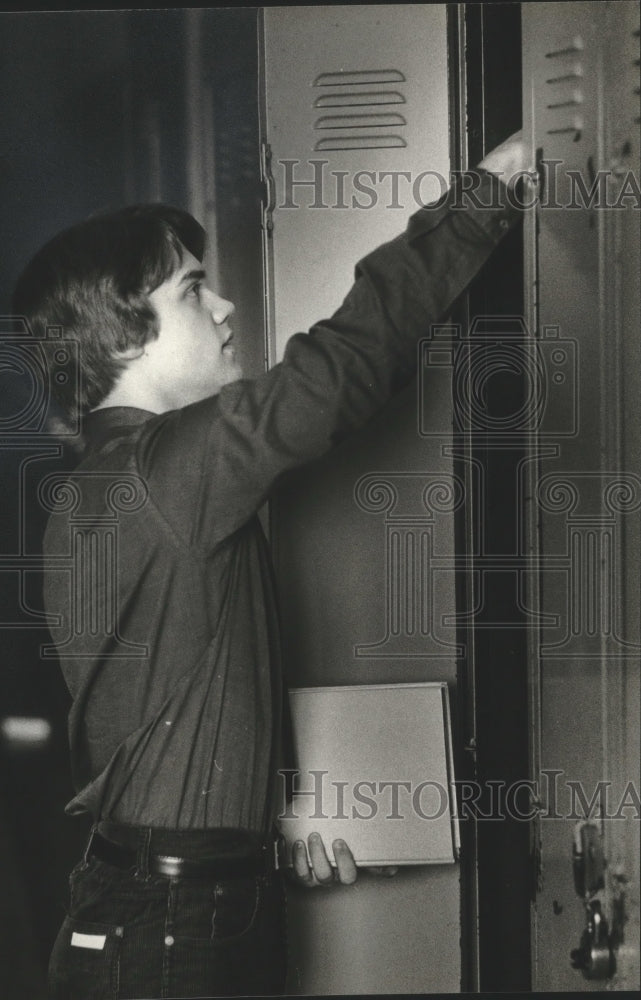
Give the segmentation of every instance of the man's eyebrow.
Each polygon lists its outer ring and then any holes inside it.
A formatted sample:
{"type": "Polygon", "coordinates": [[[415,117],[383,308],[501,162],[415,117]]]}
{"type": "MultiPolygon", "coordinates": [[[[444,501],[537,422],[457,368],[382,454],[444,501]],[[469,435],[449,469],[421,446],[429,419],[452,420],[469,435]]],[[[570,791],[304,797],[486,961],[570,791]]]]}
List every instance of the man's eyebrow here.
{"type": "Polygon", "coordinates": [[[180,285],[193,280],[203,280],[206,276],[206,272],[203,270],[191,270],[182,275],[177,284],[180,285]]]}

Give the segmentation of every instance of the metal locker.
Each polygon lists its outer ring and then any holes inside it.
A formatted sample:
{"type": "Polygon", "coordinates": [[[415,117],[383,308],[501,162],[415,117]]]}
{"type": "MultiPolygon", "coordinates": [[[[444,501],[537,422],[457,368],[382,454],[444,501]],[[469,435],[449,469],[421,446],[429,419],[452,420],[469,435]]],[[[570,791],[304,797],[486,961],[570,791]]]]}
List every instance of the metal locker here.
{"type": "MultiPolygon", "coordinates": [[[[608,202],[621,207],[605,212],[603,250],[604,263],[603,308],[605,323],[604,377],[608,402],[604,432],[607,453],[616,457],[618,469],[641,473],[641,426],[638,401],[641,397],[640,276],[641,272],[640,73],[639,58],[640,4],[607,2],[604,13],[603,54],[604,90],[603,95],[604,147],[603,166],[607,170],[608,202]]],[[[627,820],[605,823],[604,850],[611,875],[608,886],[610,908],[619,907],[626,925],[618,929],[617,972],[613,983],[619,988],[639,988],[639,895],[641,884],[638,815],[627,809],[627,820]]],[[[604,749],[608,778],[612,780],[615,800],[621,800],[632,781],[636,783],[641,769],[639,746],[640,720],[639,652],[634,658],[610,660],[606,666],[604,715],[617,723],[607,725],[604,749]]],[[[641,529],[638,518],[627,517],[622,527],[616,588],[620,596],[620,620],[623,631],[638,629],[640,597],[641,529]]]]}
{"type": "MultiPolygon", "coordinates": [[[[402,5],[265,8],[264,13],[263,167],[267,198],[265,217],[271,362],[280,358],[287,337],[335,310],[351,285],[355,262],[370,249],[401,231],[420,201],[436,200],[442,188],[435,171],[449,184],[449,144],[446,10],[442,5],[402,5]]],[[[421,439],[416,424],[416,389],[412,386],[388,407],[384,416],[333,455],[290,478],[272,507],[271,527],[284,629],[284,657],[291,687],[441,681],[453,684],[456,676],[456,630],[443,622],[455,605],[453,573],[444,571],[429,590],[411,554],[431,530],[442,558],[454,553],[453,513],[441,511],[428,526],[420,495],[432,479],[452,484],[451,458],[443,453],[448,438],[421,439]],[[399,498],[393,513],[368,502],[367,484],[373,481],[399,498]],[[397,594],[388,586],[392,564],[403,582],[397,594]],[[416,619],[417,609],[427,607],[429,621],[416,619]],[[401,553],[389,539],[402,536],[401,553]]],[[[461,980],[459,867],[455,865],[407,869],[388,881],[362,875],[354,891],[289,896],[293,993],[458,992],[461,980]]],[[[447,393],[436,393],[433,403],[449,427],[447,393]]]]}
{"type": "Polygon", "coordinates": [[[634,403],[638,398],[638,277],[632,275],[631,262],[638,261],[638,206],[615,207],[628,171],[634,170],[638,190],[638,4],[523,4],[524,128],[536,154],[539,177],[538,204],[526,228],[528,322],[537,339],[543,409],[523,483],[524,496],[531,498],[530,529],[535,548],[528,598],[540,617],[540,628],[530,632],[533,776],[539,786],[540,803],[534,847],[539,859],[539,881],[533,913],[534,989],[584,992],[609,980],[611,988],[638,987],[638,835],[634,846],[634,808],[617,817],[628,783],[638,776],[639,559],[640,457],[634,403]],[[588,855],[602,860],[589,870],[588,855]],[[635,84],[633,43],[637,30],[635,84]]]}

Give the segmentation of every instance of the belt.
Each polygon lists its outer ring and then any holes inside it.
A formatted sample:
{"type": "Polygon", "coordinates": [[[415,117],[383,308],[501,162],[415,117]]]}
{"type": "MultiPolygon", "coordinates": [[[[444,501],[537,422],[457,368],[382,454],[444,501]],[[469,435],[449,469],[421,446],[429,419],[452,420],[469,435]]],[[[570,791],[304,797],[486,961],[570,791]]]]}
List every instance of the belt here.
{"type": "MultiPolygon", "coordinates": [[[[202,858],[197,860],[165,855],[149,854],[147,866],[149,873],[172,877],[227,879],[256,876],[274,871],[278,866],[276,841],[262,846],[250,854],[234,857],[222,857],[202,858]]],[[[126,869],[137,867],[138,855],[136,850],[111,841],[94,831],[87,853],[117,868],[126,869]]]]}

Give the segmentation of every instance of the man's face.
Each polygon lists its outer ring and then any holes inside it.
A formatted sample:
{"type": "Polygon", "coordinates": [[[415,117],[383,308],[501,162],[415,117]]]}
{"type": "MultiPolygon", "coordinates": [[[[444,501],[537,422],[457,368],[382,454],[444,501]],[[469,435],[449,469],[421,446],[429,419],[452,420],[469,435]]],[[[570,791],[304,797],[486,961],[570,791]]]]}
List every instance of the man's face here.
{"type": "Polygon", "coordinates": [[[207,288],[205,284],[205,274],[199,261],[183,247],[183,259],[178,269],[163,283],[149,295],[149,300],[157,314],[159,327],[158,338],[145,345],[145,355],[142,359],[145,374],[168,408],[183,406],[218,393],[223,386],[240,378],[242,374],[232,342],[233,335],[228,321],[234,311],[234,306],[207,288]]]}

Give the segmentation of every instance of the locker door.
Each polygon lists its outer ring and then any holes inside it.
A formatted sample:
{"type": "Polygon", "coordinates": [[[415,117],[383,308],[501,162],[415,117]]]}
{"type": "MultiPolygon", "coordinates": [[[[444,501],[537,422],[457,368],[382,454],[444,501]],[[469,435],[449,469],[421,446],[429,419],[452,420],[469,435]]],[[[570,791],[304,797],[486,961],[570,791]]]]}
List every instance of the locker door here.
{"type": "MultiPolygon", "coordinates": [[[[413,189],[425,202],[439,195],[440,185],[424,171],[449,172],[446,8],[440,5],[361,6],[266,8],[264,12],[265,135],[274,187],[268,252],[271,265],[270,360],[279,358],[288,336],[335,310],[351,284],[354,264],[368,250],[399,232],[416,206],[413,189]]],[[[416,387],[409,388],[373,425],[319,464],[292,477],[272,508],[272,533],[283,621],[285,663],[292,686],[455,680],[456,635],[445,620],[455,607],[453,574],[446,566],[453,554],[453,515],[446,496],[455,497],[451,460],[444,452],[449,437],[422,439],[417,432],[416,387]],[[427,538],[442,569],[425,574],[416,555],[427,538]],[[426,486],[441,483],[440,506],[429,512],[421,499],[426,486]]],[[[363,874],[356,886],[315,893],[289,893],[291,990],[296,993],[457,992],[460,988],[459,865],[455,865],[406,869],[388,881],[363,874]]],[[[444,389],[431,400],[441,427],[450,428],[450,402],[444,389]]]]}
{"type": "MultiPolygon", "coordinates": [[[[638,2],[605,4],[603,43],[604,91],[604,164],[611,172],[608,181],[610,203],[626,206],[606,213],[603,252],[605,262],[603,286],[607,344],[604,352],[607,406],[604,432],[609,455],[616,456],[616,467],[639,474],[641,470],[641,422],[638,415],[641,396],[640,278],[641,218],[639,193],[631,199],[624,194],[640,185],[640,83],[639,60],[640,15],[638,2]]],[[[608,883],[611,906],[620,905],[626,920],[617,954],[616,988],[638,989],[640,984],[639,938],[639,895],[640,889],[639,810],[623,810],[627,821],[608,822],[604,828],[605,852],[613,877],[608,883]]],[[[641,731],[639,678],[640,672],[638,646],[636,656],[609,661],[606,682],[606,717],[608,721],[604,754],[617,801],[621,799],[632,780],[637,788],[641,770],[639,736],[641,731]]],[[[616,585],[620,596],[621,626],[637,644],[640,598],[641,530],[638,518],[627,517],[622,525],[616,585]]]]}
{"type": "MultiPolygon", "coordinates": [[[[638,4],[523,4],[524,125],[539,159],[540,202],[528,228],[528,320],[537,334],[545,407],[523,494],[531,498],[532,538],[538,529],[537,585],[530,588],[530,602],[542,616],[540,631],[531,633],[533,764],[541,800],[537,828],[540,874],[533,916],[534,990],[583,991],[602,988],[606,978],[587,978],[588,969],[572,968],[569,954],[579,966],[585,957],[579,946],[590,917],[593,927],[605,918],[617,956],[612,988],[638,987],[638,829],[629,782],[636,782],[639,769],[638,683],[639,661],[639,516],[641,489],[638,424],[638,269],[638,210],[608,208],[623,185],[625,170],[634,167],[638,185],[638,81],[634,75],[634,31],[638,29],[638,4]],[[608,174],[616,158],[618,176],[608,174]],[[628,788],[628,807],[621,809],[628,788]]],[[[603,977],[612,972],[604,947],[603,977]]]]}

